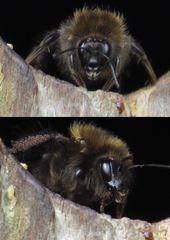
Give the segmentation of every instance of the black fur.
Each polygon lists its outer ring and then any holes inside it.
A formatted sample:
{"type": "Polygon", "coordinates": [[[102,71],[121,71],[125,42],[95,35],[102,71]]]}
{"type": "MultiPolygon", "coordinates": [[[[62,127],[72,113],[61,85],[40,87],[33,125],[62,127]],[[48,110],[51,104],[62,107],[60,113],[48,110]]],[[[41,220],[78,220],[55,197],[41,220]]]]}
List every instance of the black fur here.
{"type": "Polygon", "coordinates": [[[26,163],[28,166],[28,170],[43,184],[52,191],[58,193],[67,198],[75,202],[83,205],[92,207],[96,204],[100,204],[100,210],[103,211],[105,206],[113,202],[117,207],[116,214],[118,218],[122,215],[131,182],[131,172],[129,168],[132,164],[132,158],[125,143],[118,138],[97,127],[90,125],[78,124],[74,124],[71,130],[71,138],[67,138],[59,134],[52,133],[32,136],[13,142],[12,147],[9,151],[22,163],[26,163]],[[100,163],[104,159],[109,159],[113,165],[114,173],[114,179],[119,181],[120,183],[114,190],[114,192],[109,190],[102,176],[100,163]],[[119,193],[125,193],[122,198],[118,202],[119,193]]]}

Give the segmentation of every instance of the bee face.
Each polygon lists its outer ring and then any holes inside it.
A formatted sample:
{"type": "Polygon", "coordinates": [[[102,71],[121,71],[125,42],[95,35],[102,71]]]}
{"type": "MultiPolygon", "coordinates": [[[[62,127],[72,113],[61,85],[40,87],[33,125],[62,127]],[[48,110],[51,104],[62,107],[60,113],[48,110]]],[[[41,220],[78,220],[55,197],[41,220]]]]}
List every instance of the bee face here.
{"type": "MultiPolygon", "coordinates": [[[[115,13],[110,12],[98,9],[84,9],[75,12],[74,17],[70,21],[60,26],[60,34],[59,38],[60,46],[61,51],[65,52],[65,54],[60,57],[58,57],[58,61],[63,65],[67,65],[68,72],[68,76],[73,76],[74,81],[79,80],[76,84],[87,88],[96,87],[93,89],[102,88],[107,81],[110,80],[112,86],[115,85],[115,81],[119,74],[118,70],[116,67],[118,57],[122,57],[122,49],[124,49],[125,42],[129,42],[129,37],[126,32],[126,27],[123,18],[115,13]],[[67,53],[64,50],[71,49],[67,53]],[[113,77],[113,70],[115,75],[113,77]]],[[[124,66],[124,59],[123,59],[120,66],[124,66]]],[[[129,52],[129,48],[126,48],[127,52],[129,52]]],[[[123,58],[126,58],[124,53],[123,58]]]]}
{"type": "Polygon", "coordinates": [[[107,62],[110,54],[110,45],[106,40],[93,38],[87,38],[87,39],[80,43],[79,50],[79,57],[81,64],[81,65],[85,72],[87,77],[90,81],[96,81],[101,73],[102,69],[102,68],[106,67],[107,62]]]}
{"type": "Polygon", "coordinates": [[[115,82],[113,78],[113,74],[112,70],[110,66],[111,64],[113,69],[116,68],[117,64],[118,57],[117,52],[117,48],[114,52],[114,48],[110,42],[105,39],[101,37],[95,36],[90,36],[79,43],[77,48],[71,53],[66,56],[65,61],[67,64],[69,71],[72,75],[75,81],[79,79],[78,85],[85,87],[88,89],[95,89],[101,86],[100,89],[106,83],[107,79],[112,79],[113,86],[115,82]]]}
{"type": "Polygon", "coordinates": [[[112,198],[113,198],[114,202],[120,203],[123,202],[124,196],[125,198],[128,194],[129,189],[130,185],[129,179],[130,173],[128,170],[127,166],[125,166],[119,162],[114,161],[111,159],[102,159],[100,163],[100,171],[101,175],[106,187],[111,194],[112,198]]]}
{"type": "MultiPolygon", "coordinates": [[[[82,153],[81,160],[83,159],[82,164],[77,166],[72,172],[76,177],[77,181],[76,182],[76,189],[84,189],[84,192],[86,192],[86,196],[82,202],[85,206],[90,198],[90,204],[97,202],[103,202],[104,206],[110,205],[111,203],[118,204],[123,206],[126,201],[130,187],[132,178],[131,177],[131,173],[128,168],[128,166],[124,166],[119,160],[117,161],[106,156],[103,156],[102,158],[94,156],[95,154],[86,154],[82,153]],[[85,163],[84,160],[92,163],[90,164],[85,163]]],[[[66,182],[70,181],[70,177],[66,182]]],[[[71,183],[72,187],[74,185],[71,183]]],[[[103,211],[105,210],[100,210],[103,211]]]]}

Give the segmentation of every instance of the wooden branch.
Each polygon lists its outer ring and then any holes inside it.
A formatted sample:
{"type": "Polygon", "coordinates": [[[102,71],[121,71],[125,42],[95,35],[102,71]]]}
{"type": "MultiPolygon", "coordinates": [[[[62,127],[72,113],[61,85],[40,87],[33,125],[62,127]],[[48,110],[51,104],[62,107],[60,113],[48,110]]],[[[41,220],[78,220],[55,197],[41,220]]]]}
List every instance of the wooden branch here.
{"type": "Polygon", "coordinates": [[[161,116],[170,116],[170,72],[161,78],[156,85],[145,88],[125,96],[119,95],[118,93],[106,92],[100,90],[92,92],[82,88],[76,87],[66,82],[44,74],[43,72],[36,70],[26,64],[24,60],[20,57],[11,49],[7,45],[1,38],[0,41],[0,116],[76,116],[74,117],[83,116],[161,116]]]}
{"type": "Polygon", "coordinates": [[[39,240],[95,240],[120,240],[124,239],[129,240],[158,240],[162,239],[170,240],[170,219],[165,220],[158,223],[152,224],[144,221],[136,220],[131,220],[127,218],[117,219],[113,219],[109,216],[104,214],[100,214],[86,207],[81,206],[70,201],[62,198],[58,194],[54,194],[44,187],[9,154],[6,149],[1,140],[0,141],[0,233],[1,239],[8,240],[18,240],[22,239],[39,240]]]}

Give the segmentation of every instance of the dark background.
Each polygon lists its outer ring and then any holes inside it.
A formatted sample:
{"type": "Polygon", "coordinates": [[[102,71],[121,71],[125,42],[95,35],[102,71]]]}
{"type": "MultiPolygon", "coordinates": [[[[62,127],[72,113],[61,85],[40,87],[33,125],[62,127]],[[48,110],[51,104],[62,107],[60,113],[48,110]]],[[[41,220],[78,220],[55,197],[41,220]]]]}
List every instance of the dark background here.
{"type": "MultiPolygon", "coordinates": [[[[83,7],[84,5],[91,6],[102,6],[110,9],[114,9],[123,13],[127,21],[131,35],[135,37],[145,50],[150,59],[157,74],[159,76],[168,71],[170,62],[170,33],[169,28],[170,18],[168,1],[144,1],[146,0],[141,1],[107,0],[103,1],[85,0],[87,1],[80,0],[70,1],[66,0],[58,1],[43,0],[29,1],[25,2],[16,0],[17,1],[4,1],[1,3],[0,26],[0,34],[6,42],[13,43],[15,51],[25,58],[35,44],[36,45],[44,32],[51,29],[58,27],[60,22],[71,16],[75,9],[83,7]]],[[[137,70],[137,75],[135,77],[131,77],[131,81],[128,82],[129,90],[127,87],[127,92],[138,88],[145,83],[140,81],[140,75],[142,75],[142,71],[137,70]],[[131,84],[132,78],[133,82],[131,84]]]]}
{"type": "MultiPolygon", "coordinates": [[[[135,163],[141,164],[142,163],[153,163],[170,164],[169,138],[170,134],[170,128],[169,119],[165,119],[141,118],[137,119],[129,118],[88,118],[86,119],[77,119],[78,121],[90,122],[110,131],[118,136],[126,142],[134,155],[135,163]]],[[[152,221],[157,221],[170,216],[170,189],[169,185],[170,181],[170,170],[166,169],[160,169],[147,168],[143,169],[139,169],[135,171],[134,183],[128,201],[125,213],[126,216],[136,219],[140,219],[152,221]]],[[[68,131],[69,125],[76,119],[69,118],[31,118],[8,118],[6,119],[0,118],[0,134],[6,145],[10,146],[10,140],[38,132],[46,130],[53,130],[68,136],[68,131]]],[[[110,215],[112,210],[111,208],[110,208],[110,215]]]]}

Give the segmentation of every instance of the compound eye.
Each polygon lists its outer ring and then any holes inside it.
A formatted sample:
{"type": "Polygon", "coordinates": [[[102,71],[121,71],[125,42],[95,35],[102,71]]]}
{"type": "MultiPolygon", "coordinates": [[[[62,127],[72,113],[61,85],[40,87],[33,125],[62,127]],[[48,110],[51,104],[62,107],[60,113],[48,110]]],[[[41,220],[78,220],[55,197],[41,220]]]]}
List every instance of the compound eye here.
{"type": "Polygon", "coordinates": [[[101,171],[102,176],[104,181],[109,182],[112,180],[112,164],[110,160],[103,160],[100,165],[101,171]]]}
{"type": "Polygon", "coordinates": [[[79,47],[80,47],[80,52],[82,53],[86,52],[86,54],[93,55],[94,52],[99,53],[99,54],[109,56],[110,48],[110,44],[107,42],[103,40],[91,39],[87,40],[86,40],[81,43],[79,47]]]}
{"type": "Polygon", "coordinates": [[[108,43],[103,43],[103,53],[108,56],[109,55],[110,47],[108,43]]]}

